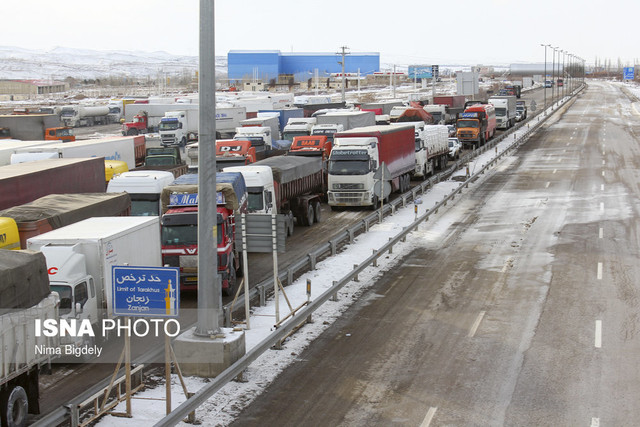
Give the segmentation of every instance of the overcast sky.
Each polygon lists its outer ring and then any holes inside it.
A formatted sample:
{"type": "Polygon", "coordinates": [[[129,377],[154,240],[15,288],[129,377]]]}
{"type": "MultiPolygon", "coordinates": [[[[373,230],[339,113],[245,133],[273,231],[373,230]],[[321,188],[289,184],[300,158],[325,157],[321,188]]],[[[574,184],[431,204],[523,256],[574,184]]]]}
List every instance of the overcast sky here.
{"type": "MultiPolygon", "coordinates": [[[[585,59],[590,63],[604,58],[630,65],[640,57],[635,31],[640,10],[640,1],[636,0],[542,0],[530,1],[497,0],[415,1],[406,2],[371,0],[318,0],[314,1],[216,0],[216,56],[223,56],[233,49],[267,49],[302,52],[337,52],[340,46],[346,46],[353,52],[380,52],[382,63],[413,64],[505,64],[519,62],[542,62],[545,58],[542,43],[551,44],[585,59]]],[[[106,2],[79,0],[21,0],[3,3],[4,17],[0,32],[0,45],[49,50],[55,46],[104,50],[132,50],[151,51],[162,50],[175,54],[198,55],[199,0],[110,0],[106,2]]],[[[548,60],[551,63],[551,50],[547,50],[548,60]]]]}

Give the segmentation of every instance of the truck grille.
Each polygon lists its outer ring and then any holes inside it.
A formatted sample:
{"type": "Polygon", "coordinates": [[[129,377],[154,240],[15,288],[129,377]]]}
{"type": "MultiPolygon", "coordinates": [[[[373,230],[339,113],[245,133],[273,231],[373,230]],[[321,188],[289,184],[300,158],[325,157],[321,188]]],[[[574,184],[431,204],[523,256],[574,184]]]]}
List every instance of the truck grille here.
{"type": "Polygon", "coordinates": [[[342,189],[343,190],[363,190],[364,188],[364,184],[360,183],[344,183],[340,184],[333,184],[333,189],[338,190],[342,189]]]}
{"type": "Polygon", "coordinates": [[[334,195],[335,201],[336,203],[355,204],[362,204],[365,193],[359,192],[335,192],[334,195]]]}

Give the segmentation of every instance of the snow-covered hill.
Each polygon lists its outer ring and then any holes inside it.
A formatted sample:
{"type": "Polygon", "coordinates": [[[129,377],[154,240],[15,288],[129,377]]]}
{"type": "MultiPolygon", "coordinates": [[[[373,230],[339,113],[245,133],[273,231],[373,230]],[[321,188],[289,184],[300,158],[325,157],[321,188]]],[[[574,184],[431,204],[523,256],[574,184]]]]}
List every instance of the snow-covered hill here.
{"type": "MultiPolygon", "coordinates": [[[[160,75],[174,75],[195,72],[198,66],[198,56],[179,56],[160,51],[156,52],[130,51],[106,51],[88,50],[59,47],[49,50],[32,50],[15,47],[0,46],[0,79],[46,79],[63,80],[68,77],[73,77],[77,79],[89,79],[111,77],[156,77],[160,75]]],[[[226,56],[216,58],[216,66],[218,75],[227,73],[226,65],[227,61],[226,56]]]]}

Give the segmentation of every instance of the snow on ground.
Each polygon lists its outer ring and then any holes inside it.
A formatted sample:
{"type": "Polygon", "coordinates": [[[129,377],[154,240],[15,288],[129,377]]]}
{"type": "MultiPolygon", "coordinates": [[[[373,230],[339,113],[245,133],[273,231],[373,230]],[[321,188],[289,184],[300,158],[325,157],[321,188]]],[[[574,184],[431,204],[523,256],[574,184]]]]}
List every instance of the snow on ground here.
{"type": "MultiPolygon", "coordinates": [[[[244,407],[248,406],[286,367],[293,363],[306,347],[348,309],[352,302],[360,298],[367,298],[366,292],[384,272],[389,270],[415,248],[436,243],[461,213],[455,209],[456,202],[462,199],[458,197],[438,214],[409,234],[405,243],[398,243],[393,249],[393,253],[380,256],[377,268],[369,267],[359,275],[359,282],[350,282],[339,292],[338,301],[329,301],[313,314],[313,323],[307,324],[285,342],[282,350],[269,350],[251,364],[244,374],[245,382],[230,382],[225,386],[196,411],[196,417],[203,426],[222,426],[230,424],[244,407]]],[[[394,215],[386,218],[383,223],[372,226],[369,232],[360,236],[341,253],[317,264],[316,270],[306,273],[285,289],[292,306],[297,307],[307,300],[306,291],[307,277],[312,281],[312,300],[331,286],[333,281],[342,278],[357,264],[369,257],[374,249],[378,249],[415,220],[413,204],[406,207],[398,209],[394,215]]],[[[104,427],[136,425],[140,427],[153,425],[163,417],[165,412],[165,402],[151,399],[164,399],[165,389],[163,378],[156,378],[157,386],[135,395],[146,400],[134,399],[132,405],[133,419],[106,416],[97,424],[104,427]]],[[[265,307],[254,307],[250,319],[251,330],[245,331],[246,351],[252,349],[272,332],[275,316],[275,303],[272,298],[265,307]]],[[[462,168],[455,172],[450,179],[437,184],[428,192],[421,196],[422,204],[418,204],[418,215],[422,215],[463,183],[454,178],[466,175],[466,169],[462,168]]],[[[471,175],[478,171],[495,157],[497,150],[491,149],[468,164],[471,175]]],[[[185,400],[179,381],[174,374],[172,378],[172,405],[174,409],[185,400]]],[[[196,392],[209,381],[195,377],[186,377],[188,392],[196,392]]],[[[513,135],[496,146],[501,154],[513,141],[513,135]]],[[[288,313],[286,301],[282,295],[279,303],[281,318],[288,313]]],[[[469,187],[478,186],[490,174],[485,174],[469,187]]],[[[524,128],[516,132],[518,139],[526,132],[524,128]]],[[[124,412],[124,403],[115,410],[124,412]]],[[[513,157],[506,156],[507,161],[513,157]]]]}

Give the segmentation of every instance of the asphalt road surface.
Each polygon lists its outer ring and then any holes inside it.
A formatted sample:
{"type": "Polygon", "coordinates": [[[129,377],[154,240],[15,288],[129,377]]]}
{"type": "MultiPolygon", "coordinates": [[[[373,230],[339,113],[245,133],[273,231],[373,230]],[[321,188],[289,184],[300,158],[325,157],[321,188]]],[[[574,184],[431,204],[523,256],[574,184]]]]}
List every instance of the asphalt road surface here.
{"type": "Polygon", "coordinates": [[[412,237],[424,243],[381,278],[370,292],[308,348],[232,425],[331,426],[381,425],[418,426],[561,426],[638,425],[640,370],[636,357],[640,356],[640,290],[637,283],[640,232],[638,228],[640,152],[636,135],[640,130],[640,117],[624,94],[611,84],[593,82],[580,97],[525,145],[491,172],[484,183],[439,217],[453,224],[439,236],[429,232],[429,223],[412,237]]]}

